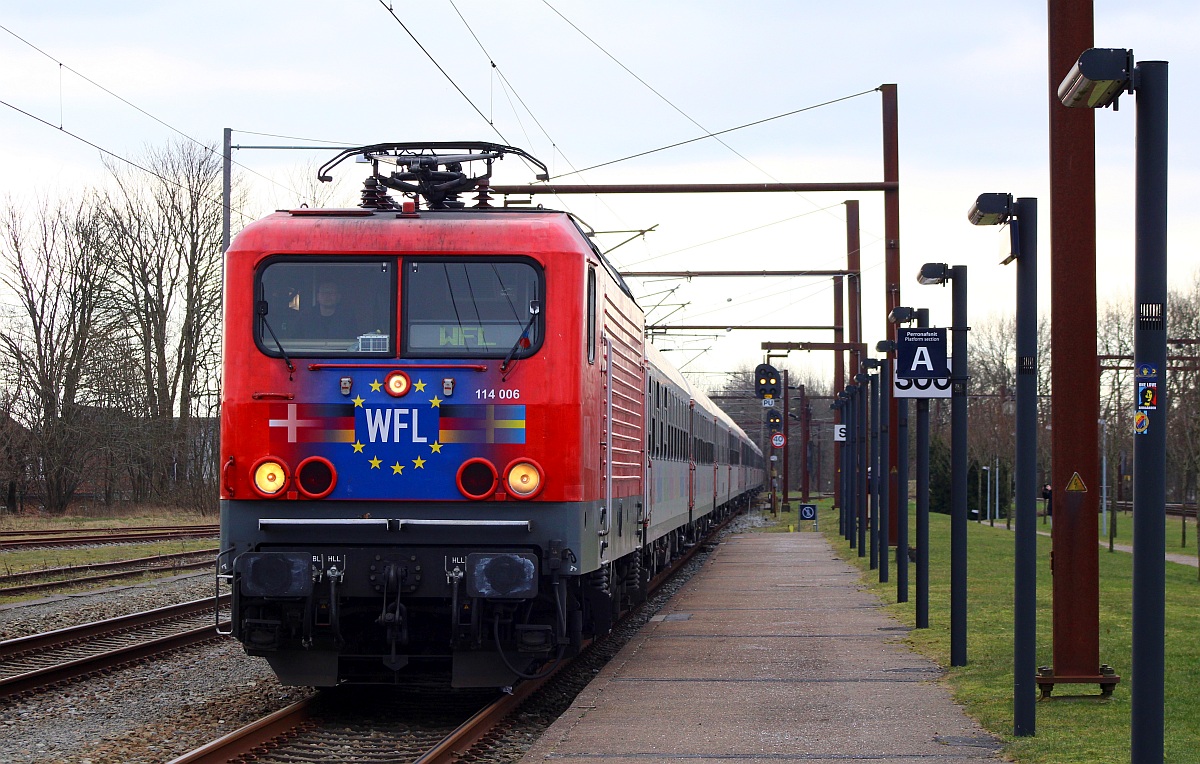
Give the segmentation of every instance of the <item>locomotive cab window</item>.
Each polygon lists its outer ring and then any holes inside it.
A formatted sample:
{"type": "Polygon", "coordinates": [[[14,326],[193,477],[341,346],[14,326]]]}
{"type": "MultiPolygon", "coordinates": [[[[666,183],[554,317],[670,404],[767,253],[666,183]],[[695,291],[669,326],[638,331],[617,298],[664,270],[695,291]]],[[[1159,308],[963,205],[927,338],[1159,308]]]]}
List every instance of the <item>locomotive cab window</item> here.
{"type": "Polygon", "coordinates": [[[404,266],[402,310],[403,315],[402,354],[407,357],[504,358],[518,359],[532,356],[540,346],[544,332],[543,280],[541,270],[528,260],[514,259],[457,258],[448,261],[429,258],[406,258],[404,266]]]}
{"type": "Polygon", "coordinates": [[[257,316],[255,331],[258,346],[269,355],[310,356],[395,356],[396,283],[394,259],[390,258],[339,258],[319,259],[308,257],[301,261],[281,257],[270,261],[260,269],[256,286],[257,316]]]}

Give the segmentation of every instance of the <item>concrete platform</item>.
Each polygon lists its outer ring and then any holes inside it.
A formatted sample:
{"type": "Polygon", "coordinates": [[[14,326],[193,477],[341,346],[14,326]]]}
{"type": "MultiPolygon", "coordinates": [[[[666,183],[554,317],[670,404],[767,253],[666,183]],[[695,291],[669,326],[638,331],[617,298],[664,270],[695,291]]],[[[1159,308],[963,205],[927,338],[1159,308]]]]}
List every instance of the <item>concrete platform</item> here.
{"type": "Polygon", "coordinates": [[[812,533],[734,535],[720,545],[707,563],[604,669],[521,760],[527,764],[555,761],[643,764],[648,761],[825,762],[996,762],[1000,743],[963,714],[937,682],[941,669],[896,641],[907,629],[881,611],[877,598],[859,588],[857,571],[838,559],[822,536],[812,533]]]}

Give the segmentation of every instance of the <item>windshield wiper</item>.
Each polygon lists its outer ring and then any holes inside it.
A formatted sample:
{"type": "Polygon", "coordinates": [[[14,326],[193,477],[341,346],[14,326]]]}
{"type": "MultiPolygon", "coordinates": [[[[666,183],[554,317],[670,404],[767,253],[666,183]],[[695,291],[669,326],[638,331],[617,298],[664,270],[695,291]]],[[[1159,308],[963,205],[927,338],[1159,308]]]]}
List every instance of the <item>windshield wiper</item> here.
{"type": "Polygon", "coordinates": [[[290,360],[285,350],[267,321],[268,303],[264,300],[257,303],[256,308],[256,312],[262,321],[264,326],[268,331],[283,359],[289,371],[289,375],[295,371],[295,366],[290,360]]]}
{"type": "Polygon", "coordinates": [[[528,333],[540,313],[540,303],[536,300],[531,300],[529,306],[530,318],[502,363],[499,370],[504,373],[507,369],[514,356],[524,343],[524,347],[529,347],[529,341],[528,333]]]}

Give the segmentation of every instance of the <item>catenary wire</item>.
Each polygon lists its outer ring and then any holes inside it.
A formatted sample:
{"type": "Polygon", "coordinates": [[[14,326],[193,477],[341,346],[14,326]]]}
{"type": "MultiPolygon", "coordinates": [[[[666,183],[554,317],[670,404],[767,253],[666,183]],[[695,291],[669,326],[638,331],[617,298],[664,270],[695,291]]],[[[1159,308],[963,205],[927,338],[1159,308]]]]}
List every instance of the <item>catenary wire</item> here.
{"type": "MultiPolygon", "coordinates": [[[[500,85],[508,100],[514,116],[532,146],[533,141],[528,134],[515,106],[512,102],[512,97],[516,98],[520,105],[533,121],[551,146],[553,152],[560,156],[572,170],[572,174],[579,173],[540,120],[514,86],[494,59],[457,5],[451,0],[450,4],[487,60],[493,72],[499,77],[500,85]]],[[[596,196],[601,204],[620,221],[621,217],[602,197],[596,196]]],[[[571,207],[561,195],[554,194],[556,201],[564,209],[571,212],[571,207]]]]}
{"type": "Polygon", "coordinates": [[[626,265],[626,269],[672,255],[702,247],[751,233],[788,222],[837,207],[842,206],[842,202],[826,207],[808,211],[797,215],[763,224],[752,228],[730,234],[703,242],[686,246],[672,251],[660,254],[626,265]]]}
{"type": "Polygon", "coordinates": [[[391,6],[384,0],[378,0],[380,4],[406,33],[421,51],[471,107],[491,128],[505,143],[510,143],[506,137],[460,87],[449,74],[397,15],[391,6]]]}
{"type": "MultiPolygon", "coordinates": [[[[603,167],[686,145],[773,121],[862,96],[877,91],[878,87],[868,90],[830,100],[722,130],[713,132],[682,141],[641,152],[617,159],[611,160],[568,173],[564,173],[551,177],[555,179],[603,167]]],[[[751,163],[757,169],[761,169],[751,163]]]]}
{"type": "MultiPolygon", "coordinates": [[[[182,184],[175,180],[164,176],[136,162],[107,149],[87,139],[5,101],[0,100],[0,104],[20,113],[87,145],[110,157],[125,163],[162,181],[175,186],[183,190],[187,190],[182,184]]],[[[201,195],[206,200],[213,202],[248,221],[254,220],[250,216],[225,204],[224,200],[201,195]]]]}
{"type": "MultiPolygon", "coordinates": [[[[7,27],[0,24],[0,30],[4,31],[58,65],[60,74],[60,123],[56,126],[44,120],[40,120],[51,126],[63,130],[62,119],[63,106],[62,101],[61,73],[64,69],[68,71],[138,112],[199,146],[210,153],[216,153],[212,147],[193,137],[140,107],[79,71],[59,60],[44,50],[7,27]]],[[[295,194],[299,195],[299,190],[289,187],[242,164],[231,160],[235,164],[243,169],[295,194]]]]}
{"type": "MultiPolygon", "coordinates": [[[[669,106],[707,134],[710,131],[659,92],[585,32],[577,25],[550,4],[549,0],[542,0],[543,4],[605,55],[669,106]]],[[[717,142],[724,146],[752,167],[774,182],[779,182],[772,174],[763,169],[718,137],[717,142]]],[[[878,87],[859,93],[834,100],[828,103],[833,103],[877,91],[878,87]]],[[[801,192],[792,192],[797,196],[815,208],[820,206],[801,192]]],[[[819,104],[809,108],[815,108],[825,104],[819,104]]],[[[833,212],[827,212],[832,216],[837,217],[833,212]]],[[[706,135],[696,140],[705,139],[706,135]]]]}

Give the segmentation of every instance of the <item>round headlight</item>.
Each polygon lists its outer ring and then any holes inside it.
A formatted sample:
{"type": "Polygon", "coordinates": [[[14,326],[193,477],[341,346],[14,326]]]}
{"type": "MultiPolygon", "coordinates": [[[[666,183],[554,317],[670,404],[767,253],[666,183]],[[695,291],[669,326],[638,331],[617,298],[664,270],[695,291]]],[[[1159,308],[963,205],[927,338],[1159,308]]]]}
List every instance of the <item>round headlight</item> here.
{"type": "Polygon", "coordinates": [[[401,397],[407,394],[411,388],[411,381],[409,377],[405,372],[396,370],[389,373],[385,378],[384,386],[388,394],[394,397],[401,397]]]}
{"type": "Polygon", "coordinates": [[[506,470],[506,484],[510,494],[521,499],[527,499],[536,495],[542,487],[543,479],[541,468],[532,460],[520,459],[510,464],[506,470]]]}
{"type": "Polygon", "coordinates": [[[262,497],[271,497],[279,495],[286,486],[288,474],[286,466],[282,462],[271,457],[267,457],[256,463],[252,470],[252,481],[255,489],[262,497]]]}

